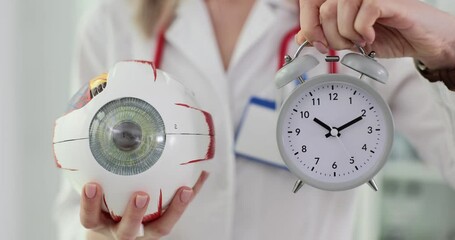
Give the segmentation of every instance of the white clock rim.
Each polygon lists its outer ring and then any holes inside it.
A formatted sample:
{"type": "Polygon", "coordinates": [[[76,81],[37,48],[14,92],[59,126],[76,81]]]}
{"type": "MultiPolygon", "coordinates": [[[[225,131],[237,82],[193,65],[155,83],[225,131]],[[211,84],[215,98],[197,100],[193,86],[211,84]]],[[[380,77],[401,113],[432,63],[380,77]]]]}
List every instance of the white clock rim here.
{"type": "Polygon", "coordinates": [[[394,127],[394,123],[390,109],[380,94],[369,85],[361,79],[352,76],[341,74],[328,74],[324,75],[319,75],[307,80],[296,88],[289,96],[282,105],[279,112],[276,131],[277,143],[281,157],[290,171],[306,184],[310,185],[319,189],[331,191],[340,191],[352,189],[365,183],[372,179],[383,167],[387,160],[393,143],[394,127]],[[285,120],[282,111],[289,108],[294,99],[299,97],[301,93],[312,87],[329,83],[329,82],[348,83],[364,90],[374,98],[378,105],[383,110],[384,116],[384,121],[386,134],[385,145],[378,162],[358,178],[352,180],[340,182],[326,182],[320,181],[300,171],[296,164],[286,156],[283,140],[283,131],[279,131],[283,125],[285,120]]]}

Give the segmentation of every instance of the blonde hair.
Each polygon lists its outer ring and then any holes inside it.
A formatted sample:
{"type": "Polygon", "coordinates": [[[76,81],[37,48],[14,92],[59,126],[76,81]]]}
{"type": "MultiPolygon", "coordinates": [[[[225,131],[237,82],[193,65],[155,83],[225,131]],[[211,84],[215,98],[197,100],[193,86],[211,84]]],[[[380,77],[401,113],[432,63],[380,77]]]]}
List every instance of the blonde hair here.
{"type": "Polygon", "coordinates": [[[131,2],[135,4],[135,19],[138,26],[140,30],[141,30],[145,37],[151,37],[158,32],[161,28],[165,28],[172,21],[174,13],[178,0],[132,0],[131,2]]]}

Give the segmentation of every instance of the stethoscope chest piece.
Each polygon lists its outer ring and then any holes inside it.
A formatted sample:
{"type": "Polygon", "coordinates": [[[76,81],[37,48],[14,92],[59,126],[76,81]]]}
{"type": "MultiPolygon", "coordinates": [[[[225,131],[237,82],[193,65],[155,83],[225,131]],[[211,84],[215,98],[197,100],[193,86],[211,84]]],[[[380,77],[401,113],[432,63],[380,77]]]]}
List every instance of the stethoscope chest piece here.
{"type": "MultiPolygon", "coordinates": [[[[344,74],[322,74],[305,81],[303,75],[310,70],[317,66],[319,62],[313,55],[299,55],[308,42],[304,42],[298,49],[293,58],[286,56],[284,66],[276,73],[275,82],[277,87],[281,88],[296,79],[301,82],[284,101],[280,109],[276,128],[277,143],[281,157],[291,172],[299,178],[292,191],[297,192],[304,183],[320,189],[334,191],[346,190],[354,188],[367,182],[374,190],[378,189],[373,178],[384,165],[388,157],[393,141],[394,126],[390,109],[378,92],[361,79],[363,75],[385,84],[388,78],[387,70],[374,59],[374,52],[367,55],[361,47],[358,48],[362,54],[350,53],[344,56],[341,61],[343,65],[360,73],[360,78],[344,74]]],[[[339,61],[339,56],[327,56],[325,60],[329,62],[339,61]]]]}

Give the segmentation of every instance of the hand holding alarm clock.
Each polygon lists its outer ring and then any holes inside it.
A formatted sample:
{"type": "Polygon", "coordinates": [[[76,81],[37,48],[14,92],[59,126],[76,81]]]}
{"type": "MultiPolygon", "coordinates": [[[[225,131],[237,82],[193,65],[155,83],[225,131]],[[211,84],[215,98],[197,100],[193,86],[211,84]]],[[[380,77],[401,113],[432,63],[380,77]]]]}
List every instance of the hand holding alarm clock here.
{"type": "MultiPolygon", "coordinates": [[[[373,179],[376,174],[385,164],[393,142],[394,125],[389,107],[377,92],[361,79],[364,75],[382,83],[387,82],[388,74],[385,68],[374,60],[374,52],[367,54],[359,47],[361,54],[355,53],[349,53],[341,59],[342,64],[360,73],[360,78],[339,74],[323,74],[304,81],[301,75],[313,68],[319,63],[314,56],[308,55],[301,56],[300,52],[309,42],[305,42],[299,48],[293,58],[286,56],[286,63],[276,74],[275,81],[278,88],[283,87],[295,79],[299,79],[301,83],[287,98],[282,105],[279,114],[277,125],[277,141],[280,154],[291,172],[299,178],[293,191],[297,192],[304,183],[323,190],[340,191],[354,188],[364,183],[368,183],[374,190],[378,189],[373,179]]],[[[327,56],[326,61],[339,61],[339,56],[327,56]]]]}

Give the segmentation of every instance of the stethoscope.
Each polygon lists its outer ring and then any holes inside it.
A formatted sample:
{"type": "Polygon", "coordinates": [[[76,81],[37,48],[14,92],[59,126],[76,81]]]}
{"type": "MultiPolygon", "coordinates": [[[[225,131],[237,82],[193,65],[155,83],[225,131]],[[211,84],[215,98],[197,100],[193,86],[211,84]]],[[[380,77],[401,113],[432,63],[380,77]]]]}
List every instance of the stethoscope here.
{"type": "MultiPolygon", "coordinates": [[[[286,32],[279,43],[278,47],[276,67],[277,72],[285,65],[286,61],[285,57],[290,50],[292,44],[298,45],[295,42],[295,35],[300,31],[300,27],[301,26],[297,25],[286,32]]],[[[166,27],[162,27],[156,34],[156,39],[154,49],[153,58],[153,62],[156,68],[160,69],[162,66],[162,64],[166,42],[165,37],[166,31],[166,27]]],[[[274,101],[274,109],[275,113],[279,114],[280,104],[288,94],[290,89],[283,89],[277,90],[274,101]]],[[[333,61],[327,61],[327,73],[338,73],[338,63],[333,61]]],[[[234,135],[234,141],[237,142],[237,137],[242,123],[240,125],[236,127],[234,135]]],[[[338,54],[333,50],[329,50],[328,56],[335,56],[338,54]]],[[[242,116],[241,122],[245,121],[244,120],[244,116],[242,116]]],[[[306,75],[301,76],[305,79],[306,75]]],[[[251,96],[252,98],[255,96],[251,96]]]]}
{"type": "MultiPolygon", "coordinates": [[[[285,63],[285,59],[284,57],[287,53],[289,49],[289,46],[293,43],[295,35],[297,34],[300,29],[300,26],[296,26],[288,31],[282,38],[279,47],[277,66],[278,71],[285,63]]],[[[166,28],[161,28],[157,33],[157,38],[155,46],[155,50],[153,60],[154,64],[156,68],[160,68],[162,62],[165,45],[165,38],[166,28]]],[[[331,61],[327,62],[327,69],[328,73],[338,73],[338,63],[334,61],[330,62],[331,61]]],[[[337,54],[335,50],[330,49],[328,55],[331,56],[336,56],[337,54]]]]}

